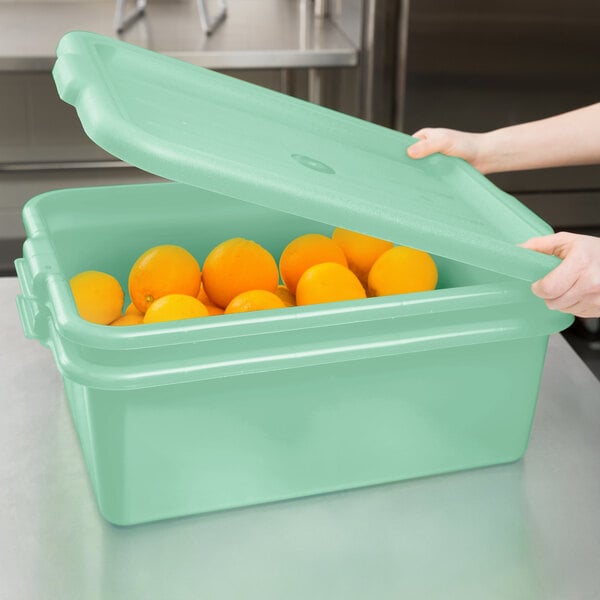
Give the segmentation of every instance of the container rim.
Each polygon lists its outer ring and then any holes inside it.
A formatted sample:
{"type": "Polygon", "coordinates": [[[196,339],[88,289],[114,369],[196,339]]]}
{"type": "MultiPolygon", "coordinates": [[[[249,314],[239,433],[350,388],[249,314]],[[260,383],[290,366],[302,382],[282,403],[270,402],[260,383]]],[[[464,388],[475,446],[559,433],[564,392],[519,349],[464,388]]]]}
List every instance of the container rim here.
{"type": "Polygon", "coordinates": [[[370,321],[410,317],[434,313],[462,311],[485,307],[538,302],[524,282],[488,283],[423,292],[303,306],[228,315],[220,315],[216,318],[208,317],[119,328],[90,323],[79,315],[67,281],[63,276],[51,275],[47,281],[50,299],[46,307],[61,336],[69,341],[88,347],[107,349],[134,349],[175,346],[188,343],[230,339],[262,334],[271,334],[302,329],[325,328],[338,325],[370,321]]]}

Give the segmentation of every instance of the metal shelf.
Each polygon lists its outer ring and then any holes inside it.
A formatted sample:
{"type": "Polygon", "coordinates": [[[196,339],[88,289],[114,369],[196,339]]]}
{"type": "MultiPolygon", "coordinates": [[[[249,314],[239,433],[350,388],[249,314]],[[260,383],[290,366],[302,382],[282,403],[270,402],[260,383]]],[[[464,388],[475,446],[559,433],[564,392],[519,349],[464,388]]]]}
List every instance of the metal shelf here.
{"type": "Polygon", "coordinates": [[[115,7],[112,2],[46,2],[0,2],[0,71],[49,71],[54,64],[56,44],[65,32],[72,30],[85,30],[104,34],[208,68],[219,69],[309,68],[356,66],[358,62],[358,50],[330,19],[315,17],[312,2],[305,0],[230,0],[226,19],[210,37],[202,32],[196,2],[188,0],[163,0],[149,3],[144,16],[122,35],[117,36],[113,24],[115,7]]]}

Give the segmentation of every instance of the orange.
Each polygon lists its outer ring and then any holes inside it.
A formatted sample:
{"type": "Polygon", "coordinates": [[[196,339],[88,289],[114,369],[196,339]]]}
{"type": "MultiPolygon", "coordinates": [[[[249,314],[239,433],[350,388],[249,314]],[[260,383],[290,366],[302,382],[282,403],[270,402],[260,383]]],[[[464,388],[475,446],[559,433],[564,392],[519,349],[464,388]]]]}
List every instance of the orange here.
{"type": "Polygon", "coordinates": [[[436,288],[438,276],[436,264],[428,253],[404,246],[397,246],[387,251],[378,258],[372,267],[368,279],[368,289],[371,296],[378,296],[407,293],[432,290],[436,288]]]}
{"type": "Polygon", "coordinates": [[[144,313],[154,301],[169,294],[183,294],[195,297],[198,293],[200,285],[200,268],[195,258],[184,248],[174,245],[161,245],[149,249],[140,256],[132,267],[129,277],[129,291],[132,302],[138,310],[144,313]]]}
{"type": "Polygon", "coordinates": [[[308,268],[320,263],[333,262],[347,267],[347,260],[342,250],[332,239],[320,234],[305,234],[295,239],[288,244],[281,254],[279,266],[283,281],[291,293],[295,295],[297,285],[302,275],[308,268]]]}
{"type": "Polygon", "coordinates": [[[79,315],[84,319],[93,323],[107,325],[119,317],[122,313],[124,294],[119,282],[112,276],[106,273],[98,271],[84,271],[71,278],[70,285],[79,315]]]}
{"type": "Polygon", "coordinates": [[[143,323],[143,315],[129,314],[125,314],[109,324],[112,326],[125,326],[138,325],[143,323]]]}
{"type": "Polygon", "coordinates": [[[125,315],[131,315],[142,316],[143,318],[143,313],[137,309],[133,303],[130,303],[127,307],[125,311],[125,315]]]}
{"type": "Polygon", "coordinates": [[[204,289],[204,286],[201,280],[201,283],[197,298],[200,301],[204,304],[208,311],[210,316],[219,315],[223,314],[225,312],[222,308],[215,306],[211,299],[209,298],[204,289]]]}
{"type": "Polygon", "coordinates": [[[372,266],[379,256],[393,247],[392,243],[387,241],[359,233],[340,228],[336,228],[332,234],[332,238],[340,247],[344,253],[348,262],[348,266],[357,276],[366,288],[368,279],[368,274],[372,266]]]}
{"type": "Polygon", "coordinates": [[[296,304],[295,299],[291,292],[287,288],[286,286],[280,285],[276,289],[275,293],[283,302],[287,306],[295,306],[296,304]]]}
{"type": "Polygon", "coordinates": [[[259,289],[274,292],[277,287],[279,278],[276,262],[269,252],[257,243],[241,238],[234,238],[225,241],[214,248],[208,255],[204,263],[202,274],[204,290],[213,303],[221,308],[225,308],[233,298],[242,292],[259,289]]]}
{"type": "Polygon", "coordinates": [[[274,293],[263,290],[251,290],[242,293],[233,298],[225,310],[225,314],[229,314],[279,308],[286,308],[284,302],[274,293]]]}
{"type": "Polygon", "coordinates": [[[222,315],[225,312],[222,308],[215,306],[211,304],[205,304],[205,306],[210,316],[222,315]]]}
{"type": "Polygon", "coordinates": [[[206,293],[206,292],[202,283],[203,282],[201,282],[198,294],[197,294],[196,298],[204,304],[206,305],[209,304],[213,304],[212,302],[206,293]]]}
{"type": "Polygon", "coordinates": [[[168,294],[154,301],[149,307],[145,314],[143,323],[154,323],[166,321],[179,320],[192,318],[205,317],[209,314],[207,308],[198,300],[192,296],[181,294],[168,294]]]}
{"type": "Polygon", "coordinates": [[[298,283],[296,294],[296,299],[298,306],[321,303],[366,298],[365,290],[356,275],[349,269],[337,263],[328,262],[315,265],[306,270],[298,283]]]}

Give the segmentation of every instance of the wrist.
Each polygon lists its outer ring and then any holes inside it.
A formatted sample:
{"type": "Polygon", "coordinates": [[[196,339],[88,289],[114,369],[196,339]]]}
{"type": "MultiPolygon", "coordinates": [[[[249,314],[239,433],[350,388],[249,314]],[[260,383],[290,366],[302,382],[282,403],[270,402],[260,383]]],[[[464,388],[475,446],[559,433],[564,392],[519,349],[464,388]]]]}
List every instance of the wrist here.
{"type": "Polygon", "coordinates": [[[476,151],[472,163],[482,174],[489,174],[510,170],[510,157],[506,150],[506,144],[504,143],[505,135],[503,129],[499,129],[483,133],[473,134],[477,137],[475,145],[476,151]]]}

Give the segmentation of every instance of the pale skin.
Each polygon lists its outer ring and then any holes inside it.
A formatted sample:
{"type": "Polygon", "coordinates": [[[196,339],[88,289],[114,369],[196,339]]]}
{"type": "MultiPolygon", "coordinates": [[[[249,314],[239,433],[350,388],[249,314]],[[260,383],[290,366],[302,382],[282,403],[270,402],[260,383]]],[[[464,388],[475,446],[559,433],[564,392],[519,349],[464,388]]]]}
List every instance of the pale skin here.
{"type": "MultiPolygon", "coordinates": [[[[484,174],[500,172],[566,166],[600,164],[600,102],[580,109],[541,120],[503,128],[484,133],[469,133],[445,128],[424,128],[412,135],[420,140],[406,149],[409,157],[419,159],[436,152],[462,158],[484,174]]],[[[562,259],[562,263],[545,277],[532,284],[532,291],[544,300],[549,308],[582,317],[600,317],[600,238],[564,232],[533,238],[520,245],[528,249],[554,255],[562,259]]]]}

